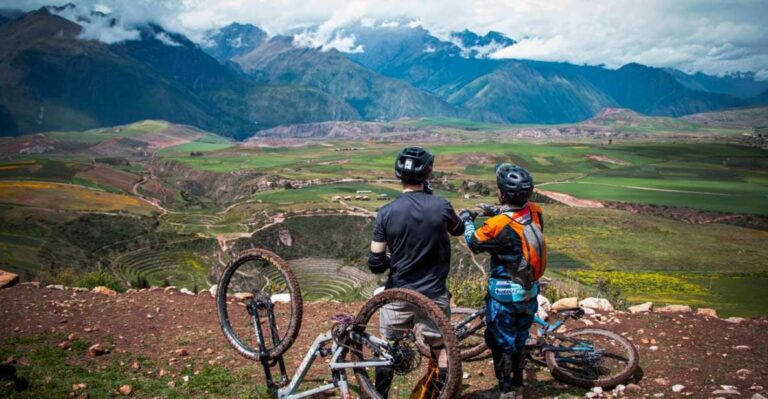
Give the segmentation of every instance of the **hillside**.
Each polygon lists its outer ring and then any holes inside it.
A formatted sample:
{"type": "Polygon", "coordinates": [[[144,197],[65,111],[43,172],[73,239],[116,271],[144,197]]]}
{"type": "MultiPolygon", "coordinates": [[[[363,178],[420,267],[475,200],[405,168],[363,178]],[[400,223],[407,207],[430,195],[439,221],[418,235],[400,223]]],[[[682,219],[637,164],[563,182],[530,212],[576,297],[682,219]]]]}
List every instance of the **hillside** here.
{"type": "MultiPolygon", "coordinates": [[[[263,373],[258,366],[239,357],[227,344],[218,326],[214,300],[205,290],[199,295],[185,295],[174,289],[154,289],[111,296],[68,289],[36,288],[31,283],[0,290],[0,299],[7,322],[0,323],[1,395],[9,398],[78,396],[103,397],[117,395],[120,387],[129,384],[134,397],[174,396],[191,397],[265,397],[263,385],[263,373]],[[88,348],[99,343],[107,353],[90,357],[88,348]]],[[[701,397],[728,395],[757,399],[767,394],[768,373],[758,360],[768,358],[766,319],[745,320],[737,323],[690,313],[640,313],[611,312],[568,323],[566,328],[575,328],[589,323],[613,330],[629,338],[638,346],[642,371],[637,380],[624,391],[624,397],[701,397]],[[737,393],[722,394],[724,384],[737,393]],[[679,384],[683,386],[679,393],[672,390],[679,384]]],[[[316,335],[330,328],[330,317],[340,312],[354,314],[362,303],[309,302],[305,306],[302,334],[286,356],[288,372],[293,372],[316,335]]],[[[490,398],[495,384],[491,362],[486,358],[464,363],[463,398],[490,398]]],[[[586,391],[553,381],[547,371],[529,364],[526,374],[527,394],[536,397],[583,398],[586,391]]],[[[328,371],[318,364],[311,371],[307,387],[322,381],[328,371]]]]}

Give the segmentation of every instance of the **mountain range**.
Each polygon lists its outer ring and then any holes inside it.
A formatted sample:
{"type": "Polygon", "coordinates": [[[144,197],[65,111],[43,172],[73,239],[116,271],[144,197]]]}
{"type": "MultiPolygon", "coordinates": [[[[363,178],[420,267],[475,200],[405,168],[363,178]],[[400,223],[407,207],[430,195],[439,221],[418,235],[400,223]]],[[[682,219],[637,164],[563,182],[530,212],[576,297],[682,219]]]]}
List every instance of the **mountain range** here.
{"type": "Polygon", "coordinates": [[[116,25],[116,16],[80,11],[76,20],[61,13],[72,5],[57,8],[46,7],[27,13],[0,9],[0,135],[13,135],[53,130],[77,130],[128,123],[142,119],[161,119],[195,126],[240,140],[275,125],[340,120],[392,120],[407,117],[454,117],[503,123],[565,123],[589,119],[605,107],[624,107],[646,115],[677,116],[718,109],[763,104],[768,97],[768,82],[757,81],[751,73],[718,77],[633,64],[616,69],[551,62],[490,58],[495,51],[516,44],[515,40],[493,30],[482,36],[464,29],[441,40],[420,25],[407,22],[378,24],[355,22],[336,29],[331,35],[354,39],[355,47],[347,52],[322,47],[301,45],[300,38],[313,32],[308,31],[273,37],[254,25],[236,23],[209,33],[200,44],[153,23],[137,26],[138,38],[107,43],[84,37],[85,26],[96,20],[108,27],[116,25]]]}

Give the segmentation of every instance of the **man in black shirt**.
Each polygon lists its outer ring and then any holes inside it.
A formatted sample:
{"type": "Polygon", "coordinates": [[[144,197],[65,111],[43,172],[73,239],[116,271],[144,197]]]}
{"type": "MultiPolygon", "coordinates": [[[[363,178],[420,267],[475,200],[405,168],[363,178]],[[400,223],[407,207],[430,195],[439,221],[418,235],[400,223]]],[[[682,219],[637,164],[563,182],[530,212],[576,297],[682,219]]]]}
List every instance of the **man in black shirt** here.
{"type": "MultiPolygon", "coordinates": [[[[403,195],[379,210],[374,225],[370,256],[368,262],[370,270],[378,274],[390,271],[385,288],[405,288],[420,292],[431,299],[450,317],[450,302],[446,282],[450,267],[450,240],[448,233],[455,236],[463,235],[464,225],[448,201],[431,194],[427,180],[432,172],[434,156],[420,147],[407,147],[399,153],[395,163],[395,175],[403,183],[403,195]],[[386,255],[387,246],[390,250],[391,258],[386,255]]],[[[438,331],[420,311],[404,305],[386,305],[380,312],[381,333],[389,339],[397,338],[396,332],[419,325],[433,348],[439,349],[442,344],[438,331]]],[[[376,369],[376,389],[383,397],[387,397],[394,371],[391,367],[381,367],[376,369]]],[[[438,356],[441,380],[445,377],[446,357],[444,349],[438,356]]]]}

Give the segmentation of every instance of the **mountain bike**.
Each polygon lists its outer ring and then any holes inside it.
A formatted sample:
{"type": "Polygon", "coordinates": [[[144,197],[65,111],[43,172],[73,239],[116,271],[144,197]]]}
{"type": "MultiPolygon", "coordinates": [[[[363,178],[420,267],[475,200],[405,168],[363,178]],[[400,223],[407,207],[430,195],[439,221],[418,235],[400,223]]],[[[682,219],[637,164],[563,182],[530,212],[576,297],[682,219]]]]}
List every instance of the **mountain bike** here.
{"type": "Polygon", "coordinates": [[[288,379],[283,356],[295,341],[300,331],[303,312],[303,304],[300,288],[293,272],[285,261],[272,252],[262,249],[250,249],[236,257],[227,265],[219,280],[216,297],[220,325],[229,344],[242,356],[260,363],[264,370],[267,385],[276,398],[298,399],[337,389],[345,399],[354,391],[362,397],[377,399],[382,397],[377,391],[372,377],[377,367],[393,367],[395,376],[390,391],[390,397],[448,399],[458,394],[461,374],[458,344],[448,317],[428,298],[411,290],[401,289],[389,289],[369,299],[356,315],[334,315],[332,328],[316,338],[292,378],[288,379]],[[394,309],[409,309],[422,321],[411,328],[391,328],[379,323],[381,315],[394,309]],[[330,382],[303,391],[299,390],[311,367],[319,358],[330,358],[327,366],[331,375],[330,382]],[[438,377],[437,360],[439,348],[444,348],[447,360],[447,373],[443,380],[438,377]],[[354,374],[358,386],[353,386],[347,378],[347,370],[354,374]],[[272,374],[272,367],[277,367],[280,376],[275,380],[272,374]]]}
{"type": "MultiPolygon", "coordinates": [[[[579,319],[585,314],[582,308],[560,310],[560,318],[550,324],[536,315],[534,321],[539,326],[526,343],[525,350],[526,356],[535,363],[548,368],[553,377],[565,383],[587,388],[614,386],[625,382],[634,376],[638,368],[639,356],[636,348],[628,339],[611,331],[598,328],[579,328],[560,333],[558,332],[568,319],[579,319]]],[[[481,309],[461,308],[452,309],[452,316],[459,318],[454,324],[455,335],[460,343],[460,355],[463,360],[476,358],[487,349],[483,336],[486,308],[481,309]]]]}

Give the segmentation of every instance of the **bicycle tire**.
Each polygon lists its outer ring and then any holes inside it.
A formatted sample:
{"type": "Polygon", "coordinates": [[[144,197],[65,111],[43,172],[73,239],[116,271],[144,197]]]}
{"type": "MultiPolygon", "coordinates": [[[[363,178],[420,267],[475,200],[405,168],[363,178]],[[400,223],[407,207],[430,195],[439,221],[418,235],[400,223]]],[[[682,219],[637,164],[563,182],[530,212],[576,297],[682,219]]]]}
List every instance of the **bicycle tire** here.
{"type": "Polygon", "coordinates": [[[579,377],[575,375],[566,368],[561,366],[557,363],[555,353],[551,351],[546,352],[545,357],[548,367],[553,377],[562,382],[585,388],[600,387],[609,387],[618,385],[627,381],[636,373],[639,363],[639,356],[636,348],[629,340],[622,336],[611,331],[607,330],[591,328],[582,328],[572,330],[562,334],[565,337],[579,339],[579,336],[594,335],[599,335],[610,339],[620,344],[626,351],[628,355],[627,364],[619,373],[609,375],[603,378],[592,379],[579,377]]]}
{"type": "MultiPolygon", "coordinates": [[[[245,251],[230,261],[218,282],[216,297],[219,323],[228,342],[240,355],[252,360],[260,360],[258,348],[252,348],[243,342],[236,334],[231,323],[227,306],[227,289],[234,274],[240,266],[250,261],[264,260],[277,269],[284,279],[290,292],[291,317],[283,335],[277,344],[267,349],[267,358],[271,360],[275,359],[287,351],[295,341],[300,331],[303,312],[303,301],[301,293],[296,277],[287,262],[272,252],[264,249],[254,248],[245,251]]],[[[271,342],[268,337],[266,342],[271,342]]]]}
{"type": "MultiPolygon", "coordinates": [[[[382,307],[391,303],[406,302],[416,306],[421,310],[431,319],[436,322],[439,331],[442,336],[443,344],[447,353],[448,369],[444,387],[437,399],[449,399],[458,395],[462,373],[460,355],[458,347],[458,342],[455,336],[449,319],[435,303],[424,295],[408,289],[387,289],[367,301],[360,310],[355,319],[355,325],[367,325],[372,316],[382,307]]],[[[360,388],[362,397],[373,399],[383,399],[376,390],[373,382],[365,369],[355,368],[354,373],[360,388]]],[[[353,349],[346,352],[351,353],[357,362],[363,360],[353,349]]]]}
{"type": "MultiPolygon", "coordinates": [[[[461,348],[461,340],[460,342],[460,357],[462,361],[472,359],[480,355],[485,352],[488,348],[486,342],[483,340],[476,345],[465,348],[461,348]]],[[[476,312],[478,310],[471,308],[452,308],[451,310],[452,318],[454,314],[463,314],[470,315],[476,312]]],[[[484,328],[485,322],[482,318],[481,320],[482,327],[478,327],[478,331],[484,328]]],[[[483,317],[482,315],[477,317],[483,317]]]]}

